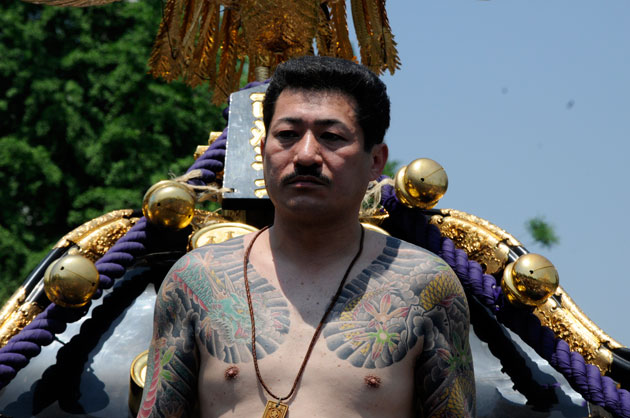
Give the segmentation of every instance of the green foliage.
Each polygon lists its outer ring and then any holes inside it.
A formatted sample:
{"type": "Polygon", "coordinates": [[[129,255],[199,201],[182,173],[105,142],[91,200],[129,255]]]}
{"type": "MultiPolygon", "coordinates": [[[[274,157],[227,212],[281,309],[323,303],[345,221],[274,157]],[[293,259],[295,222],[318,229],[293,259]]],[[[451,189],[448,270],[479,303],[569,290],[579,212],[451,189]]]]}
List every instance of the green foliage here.
{"type": "Polygon", "coordinates": [[[161,2],[120,2],[105,6],[80,9],[48,7],[13,1],[5,4],[0,15],[0,143],[0,195],[4,201],[0,208],[0,301],[14,289],[60,237],[85,221],[114,209],[140,207],[144,191],[158,180],[168,178],[169,172],[179,175],[193,162],[192,155],[197,145],[205,143],[210,130],[222,130],[225,124],[217,108],[211,106],[211,94],[206,88],[192,89],[180,83],[167,84],[148,75],[147,61],[161,17],[161,2]]]}
{"type": "Polygon", "coordinates": [[[391,160],[386,163],[386,164],[383,170],[383,174],[388,176],[392,178],[394,178],[396,174],[400,167],[400,162],[396,160],[391,160]]]}
{"type": "Polygon", "coordinates": [[[556,234],[552,225],[546,222],[543,217],[538,216],[530,219],[526,222],[526,228],[534,240],[536,242],[547,248],[551,248],[555,244],[559,243],[559,238],[556,234]]]}
{"type": "Polygon", "coordinates": [[[19,277],[16,272],[20,272],[27,259],[28,251],[21,239],[1,225],[0,226],[0,269],[9,274],[4,274],[0,287],[0,301],[4,302],[13,292],[16,288],[24,279],[19,277]]]}

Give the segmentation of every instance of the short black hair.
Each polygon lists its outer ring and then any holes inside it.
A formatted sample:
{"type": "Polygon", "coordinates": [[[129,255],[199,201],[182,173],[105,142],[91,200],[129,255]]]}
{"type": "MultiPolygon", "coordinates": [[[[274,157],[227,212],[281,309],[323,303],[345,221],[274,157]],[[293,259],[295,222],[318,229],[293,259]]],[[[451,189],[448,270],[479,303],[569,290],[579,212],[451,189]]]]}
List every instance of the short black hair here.
{"type": "Polygon", "coordinates": [[[343,59],[321,56],[304,56],[289,60],[278,66],[272,77],[263,102],[263,121],[267,132],[275,110],[275,104],[282,91],[286,89],[293,90],[302,90],[316,92],[338,92],[353,98],[357,103],[356,116],[364,136],[364,149],[369,152],[375,144],[382,143],[390,122],[390,103],[385,84],[371,71],[365,66],[343,59]]]}

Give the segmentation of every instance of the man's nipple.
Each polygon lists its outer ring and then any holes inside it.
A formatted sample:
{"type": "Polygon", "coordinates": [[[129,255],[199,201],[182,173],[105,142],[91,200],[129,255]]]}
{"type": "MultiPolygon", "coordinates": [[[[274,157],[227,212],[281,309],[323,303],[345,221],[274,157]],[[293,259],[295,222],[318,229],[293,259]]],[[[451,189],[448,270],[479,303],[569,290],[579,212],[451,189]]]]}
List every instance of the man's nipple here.
{"type": "Polygon", "coordinates": [[[224,375],[226,380],[232,380],[236,379],[238,375],[240,370],[237,366],[229,366],[225,371],[224,375]]]}
{"type": "Polygon", "coordinates": [[[367,386],[374,389],[379,388],[381,384],[381,380],[378,376],[372,375],[367,375],[364,377],[364,381],[367,386]]]}

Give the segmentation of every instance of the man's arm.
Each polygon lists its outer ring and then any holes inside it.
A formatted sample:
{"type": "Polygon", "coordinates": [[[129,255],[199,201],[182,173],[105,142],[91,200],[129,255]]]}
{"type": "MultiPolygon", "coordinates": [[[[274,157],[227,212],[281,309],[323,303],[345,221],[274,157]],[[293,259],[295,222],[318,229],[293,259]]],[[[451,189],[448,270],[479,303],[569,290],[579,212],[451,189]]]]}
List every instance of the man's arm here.
{"type": "Polygon", "coordinates": [[[182,279],[189,268],[190,258],[186,256],[173,266],[161,286],[156,299],[153,336],[149,351],[144,391],[138,417],[175,417],[191,415],[196,402],[199,358],[195,340],[196,323],[201,309],[200,302],[182,279]]]}
{"type": "Polygon", "coordinates": [[[466,297],[460,283],[451,269],[437,273],[422,293],[421,299],[432,300],[431,308],[423,312],[421,322],[423,342],[423,351],[417,360],[415,366],[415,407],[417,417],[464,417],[475,416],[476,411],[475,398],[475,384],[472,357],[469,341],[469,312],[466,297]]]}

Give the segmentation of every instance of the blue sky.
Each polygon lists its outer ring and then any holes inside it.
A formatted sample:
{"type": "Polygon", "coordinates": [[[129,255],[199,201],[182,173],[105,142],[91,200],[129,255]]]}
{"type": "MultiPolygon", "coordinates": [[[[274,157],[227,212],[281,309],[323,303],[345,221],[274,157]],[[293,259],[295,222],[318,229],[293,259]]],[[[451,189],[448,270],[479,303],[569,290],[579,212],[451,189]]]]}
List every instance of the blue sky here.
{"type": "Polygon", "coordinates": [[[630,150],[630,1],[545,0],[455,0],[389,1],[386,6],[402,62],[400,71],[384,77],[393,105],[392,125],[387,135],[391,158],[406,164],[416,158],[429,157],[443,164],[449,177],[449,191],[437,207],[458,209],[480,216],[509,231],[531,251],[541,253],[551,260],[559,271],[561,285],[591,318],[612,337],[629,346],[630,328],[626,319],[630,314],[630,276],[627,266],[630,256],[629,190],[630,170],[627,161],[630,150]],[[525,220],[543,215],[560,237],[560,244],[550,250],[534,245],[525,230],[525,220]]]}

